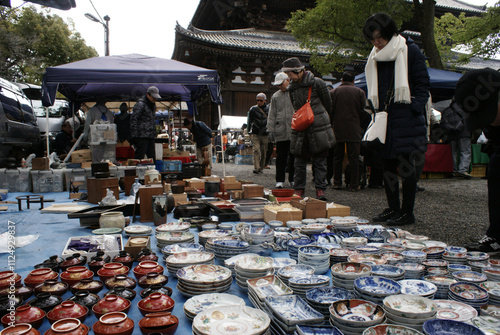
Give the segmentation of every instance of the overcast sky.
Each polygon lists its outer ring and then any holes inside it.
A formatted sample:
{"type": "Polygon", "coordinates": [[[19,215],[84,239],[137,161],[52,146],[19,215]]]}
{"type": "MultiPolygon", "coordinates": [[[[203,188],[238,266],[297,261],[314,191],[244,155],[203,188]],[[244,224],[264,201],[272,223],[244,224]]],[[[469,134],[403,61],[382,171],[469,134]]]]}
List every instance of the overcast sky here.
{"type": "MultiPolygon", "coordinates": [[[[84,16],[86,12],[98,17],[109,16],[110,46],[110,55],[119,55],[135,53],[170,59],[173,52],[175,40],[175,30],[176,20],[184,29],[188,26],[198,5],[201,0],[76,0],[77,7],[67,11],[53,9],[52,12],[62,17],[67,21],[72,18],[76,29],[82,36],[87,44],[95,48],[100,56],[104,56],[104,27],[99,23],[91,21],[84,16]]],[[[485,5],[488,0],[461,0],[476,5],[485,5]]],[[[12,6],[16,7],[22,5],[25,1],[19,0],[11,0],[12,6]]]]}

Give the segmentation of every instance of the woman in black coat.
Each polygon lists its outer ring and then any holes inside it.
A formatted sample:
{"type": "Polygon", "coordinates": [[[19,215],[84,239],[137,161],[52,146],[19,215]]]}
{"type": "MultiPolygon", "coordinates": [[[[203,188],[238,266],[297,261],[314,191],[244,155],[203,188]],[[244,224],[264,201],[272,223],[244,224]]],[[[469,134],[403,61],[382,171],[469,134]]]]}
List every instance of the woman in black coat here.
{"type": "Polygon", "coordinates": [[[388,114],[386,140],[381,154],[384,161],[384,184],[389,208],[373,218],[373,222],[384,222],[388,225],[402,225],[413,224],[415,220],[413,213],[416,189],[416,180],[415,166],[423,161],[425,152],[427,147],[425,106],[429,96],[430,83],[424,56],[410,38],[407,40],[398,34],[397,28],[391,17],[383,13],[377,13],[366,20],[363,31],[365,38],[374,46],[368,58],[365,70],[368,89],[368,97],[372,102],[376,110],[386,110],[388,114]],[[399,185],[398,174],[401,178],[403,190],[402,203],[399,197],[399,185]]]}

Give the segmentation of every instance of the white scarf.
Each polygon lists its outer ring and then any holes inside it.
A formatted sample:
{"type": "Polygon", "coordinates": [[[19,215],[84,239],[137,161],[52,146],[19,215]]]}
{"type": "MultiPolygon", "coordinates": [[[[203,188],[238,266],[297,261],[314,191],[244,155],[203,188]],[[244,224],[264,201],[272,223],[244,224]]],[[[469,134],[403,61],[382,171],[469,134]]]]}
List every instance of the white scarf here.
{"type": "Polygon", "coordinates": [[[368,90],[368,97],[372,102],[377,111],[379,107],[378,88],[377,63],[379,61],[395,61],[394,90],[394,102],[409,104],[411,103],[411,97],[408,80],[408,50],[405,38],[399,35],[392,37],[385,47],[379,50],[374,46],[369,56],[365,69],[365,73],[368,90]]]}

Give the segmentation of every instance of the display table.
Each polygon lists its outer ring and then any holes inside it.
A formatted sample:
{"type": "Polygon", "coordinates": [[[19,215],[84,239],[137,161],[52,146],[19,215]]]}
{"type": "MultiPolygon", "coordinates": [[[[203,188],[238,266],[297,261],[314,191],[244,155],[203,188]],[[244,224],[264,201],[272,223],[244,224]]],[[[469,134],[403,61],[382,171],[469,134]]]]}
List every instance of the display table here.
{"type": "Polygon", "coordinates": [[[423,170],[425,172],[453,172],[453,165],[451,145],[447,144],[428,144],[427,148],[427,152],[425,154],[425,164],[423,170]]]}
{"type": "Polygon", "coordinates": [[[162,159],[167,160],[179,160],[183,163],[191,163],[192,161],[190,157],[188,156],[183,156],[179,157],[166,157],[162,159]]]}

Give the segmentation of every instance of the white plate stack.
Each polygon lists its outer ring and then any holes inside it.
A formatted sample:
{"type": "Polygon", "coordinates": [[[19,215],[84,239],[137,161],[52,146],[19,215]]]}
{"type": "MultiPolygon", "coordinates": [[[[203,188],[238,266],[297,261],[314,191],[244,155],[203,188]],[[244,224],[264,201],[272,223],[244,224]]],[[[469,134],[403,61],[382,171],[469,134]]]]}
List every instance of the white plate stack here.
{"type": "Polygon", "coordinates": [[[351,299],[349,300],[342,300],[334,302],[329,308],[330,314],[330,319],[329,317],[330,324],[336,327],[345,335],[351,335],[362,334],[367,327],[385,323],[385,313],[382,307],[368,301],[357,299],[351,299]]]}
{"type": "Polygon", "coordinates": [[[427,256],[426,252],[421,251],[411,250],[406,250],[402,252],[402,254],[404,258],[404,262],[409,263],[422,263],[422,261],[426,260],[427,256]]]}
{"type": "Polygon", "coordinates": [[[168,245],[183,243],[194,243],[194,236],[192,233],[188,232],[161,232],[157,234],[156,235],[157,246],[160,250],[161,249],[168,245]]]}
{"type": "Polygon", "coordinates": [[[199,243],[204,246],[206,246],[205,245],[209,238],[218,237],[230,236],[230,232],[224,230],[220,230],[216,229],[217,230],[207,230],[199,232],[198,237],[199,239],[199,243]]]}
{"type": "Polygon", "coordinates": [[[221,236],[219,237],[212,237],[207,240],[204,246],[205,246],[205,251],[212,252],[214,252],[214,242],[217,241],[237,240],[239,241],[240,240],[239,237],[235,236],[221,236]]]}
{"type": "Polygon", "coordinates": [[[332,265],[337,263],[346,262],[347,262],[348,257],[351,255],[358,254],[358,252],[353,248],[340,248],[338,249],[331,249],[330,252],[330,264],[332,265]]]}
{"type": "Polygon", "coordinates": [[[426,321],[436,319],[437,308],[436,304],[430,299],[418,296],[410,295],[400,294],[387,297],[383,300],[383,307],[386,313],[388,323],[409,327],[417,330],[421,332],[423,331],[423,325],[426,321]]]}
{"type": "Polygon", "coordinates": [[[466,304],[473,307],[479,311],[481,306],[488,303],[489,297],[487,290],[474,283],[458,282],[450,285],[448,299],[458,301],[466,304]]]}
{"type": "Polygon", "coordinates": [[[406,248],[403,244],[397,243],[385,243],[380,246],[382,252],[395,252],[400,254],[402,252],[406,250],[406,248]]]}
{"type": "Polygon", "coordinates": [[[479,286],[487,291],[489,295],[489,304],[498,305],[500,305],[500,282],[492,281],[488,281],[484,282],[481,282],[479,286]]]}
{"type": "Polygon", "coordinates": [[[280,257],[278,258],[273,258],[273,267],[276,273],[283,267],[297,264],[297,261],[290,258],[284,257],[280,257]]]}
{"type": "Polygon", "coordinates": [[[435,298],[440,299],[448,299],[449,286],[452,284],[459,282],[455,279],[447,276],[440,276],[428,275],[423,278],[424,280],[434,284],[437,288],[437,290],[435,294],[435,298]]]}
{"type": "Polygon", "coordinates": [[[355,248],[359,246],[363,246],[367,244],[368,242],[367,238],[363,237],[347,237],[342,239],[341,246],[344,248],[355,248]]]}
{"type": "Polygon", "coordinates": [[[327,272],[330,266],[330,250],[323,247],[310,245],[306,246],[299,247],[298,252],[298,263],[313,266],[315,269],[315,274],[323,274],[327,272]]]}
{"type": "Polygon", "coordinates": [[[169,273],[175,278],[177,275],[177,271],[184,267],[192,265],[205,264],[214,264],[214,259],[215,257],[213,253],[201,251],[202,252],[187,252],[177,253],[166,258],[166,266],[169,273]]]}
{"type": "Polygon", "coordinates": [[[216,265],[193,265],[180,269],[177,273],[178,283],[176,287],[180,293],[187,297],[191,297],[197,295],[209,293],[223,293],[230,289],[232,282],[232,274],[230,270],[224,267],[216,265]]]}
{"type": "Polygon", "coordinates": [[[254,227],[250,226],[243,229],[241,233],[241,240],[246,241],[250,244],[250,252],[254,253],[258,253],[263,251],[262,246],[263,243],[270,243],[274,242],[274,229],[267,227],[254,227]]]}
{"type": "Polygon", "coordinates": [[[384,265],[372,265],[371,268],[371,275],[376,276],[380,276],[388,278],[396,281],[403,280],[405,274],[405,270],[396,266],[392,265],[382,264],[384,265]]]}
{"type": "Polygon", "coordinates": [[[425,266],[421,264],[417,263],[399,263],[395,265],[405,270],[405,279],[419,279],[423,277],[425,272],[425,266]]]}
{"type": "Polygon", "coordinates": [[[401,285],[401,294],[414,295],[423,297],[433,300],[434,296],[437,291],[437,286],[429,281],[414,279],[407,280],[401,280],[397,282],[401,285]]]}
{"type": "Polygon", "coordinates": [[[213,247],[215,255],[218,260],[223,261],[232,257],[236,255],[249,252],[250,246],[248,242],[235,240],[215,240],[213,247]]]}
{"type": "Polygon", "coordinates": [[[310,275],[314,274],[315,270],[314,267],[308,265],[302,264],[295,264],[297,265],[292,265],[283,267],[279,270],[277,274],[278,276],[285,285],[289,285],[289,279],[293,277],[304,275],[310,275]]]}
{"type": "Polygon", "coordinates": [[[129,236],[134,236],[151,235],[151,234],[153,230],[151,227],[143,225],[129,225],[123,229],[126,235],[129,236]]]}
{"type": "Polygon", "coordinates": [[[442,259],[446,260],[451,264],[467,264],[468,260],[467,249],[463,247],[451,246],[445,247],[445,251],[442,257],[442,259]]]}
{"type": "Polygon", "coordinates": [[[204,247],[202,245],[195,243],[177,243],[179,244],[168,245],[161,249],[161,251],[164,257],[164,260],[170,256],[176,253],[185,252],[191,252],[204,251],[204,247]]]}
{"type": "Polygon", "coordinates": [[[352,219],[336,218],[332,217],[330,218],[331,220],[332,226],[334,230],[343,231],[349,231],[353,230],[357,228],[357,225],[356,220],[352,219]]]}
{"type": "Polygon", "coordinates": [[[189,231],[190,227],[190,223],[188,222],[171,222],[173,223],[168,223],[162,224],[156,227],[155,232],[157,234],[161,232],[182,232],[189,231]]]}
{"type": "Polygon", "coordinates": [[[500,269],[497,267],[486,267],[482,269],[482,273],[486,275],[489,282],[490,281],[495,281],[500,282],[500,269]]]}
{"type": "Polygon", "coordinates": [[[353,262],[343,262],[335,264],[331,267],[331,274],[333,287],[334,286],[342,288],[352,291],[354,288],[354,280],[359,277],[369,276],[371,272],[371,266],[366,264],[359,263],[353,262]]]}
{"type": "Polygon", "coordinates": [[[303,234],[308,235],[319,234],[323,232],[324,232],[327,227],[327,224],[315,223],[311,224],[309,224],[301,226],[300,231],[303,234]]]}
{"type": "Polygon", "coordinates": [[[245,256],[238,258],[235,263],[236,281],[238,286],[243,289],[247,289],[247,280],[255,278],[263,277],[267,275],[272,274],[273,270],[273,261],[271,257],[255,256],[249,255],[245,255],[245,256]]]}
{"type": "Polygon", "coordinates": [[[259,256],[258,254],[250,253],[243,253],[245,254],[240,254],[232,257],[228,259],[224,260],[224,266],[228,268],[232,271],[233,277],[236,275],[236,271],[235,268],[236,262],[239,258],[247,255],[250,256],[259,256]]]}
{"type": "Polygon", "coordinates": [[[289,278],[288,286],[293,290],[293,294],[298,295],[305,299],[307,291],[314,288],[321,287],[329,286],[330,280],[329,276],[319,275],[304,275],[300,276],[289,278]]]}
{"type": "Polygon", "coordinates": [[[457,279],[459,281],[466,282],[470,282],[480,284],[478,283],[486,282],[488,278],[485,274],[480,273],[473,271],[456,271],[452,273],[453,278],[457,279]]]}
{"type": "Polygon", "coordinates": [[[269,296],[273,296],[292,295],[293,291],[280,280],[278,276],[272,275],[247,280],[248,288],[248,295],[249,299],[255,307],[262,310],[267,312],[265,305],[265,298],[269,296]]]}
{"type": "Polygon", "coordinates": [[[387,264],[391,265],[395,265],[403,261],[404,257],[401,253],[397,252],[392,252],[388,251],[386,252],[382,252],[381,255],[387,262],[387,264]]]}
{"type": "Polygon", "coordinates": [[[244,300],[238,296],[224,293],[212,293],[210,294],[204,294],[196,296],[190,298],[184,303],[183,308],[185,315],[192,321],[196,316],[198,314],[206,310],[214,307],[225,306],[245,306],[244,300]]]}
{"type": "Polygon", "coordinates": [[[299,247],[312,244],[315,242],[313,239],[307,238],[300,238],[298,239],[289,240],[288,243],[288,250],[290,258],[295,260],[298,261],[298,251],[299,247]]]}
{"type": "Polygon", "coordinates": [[[439,247],[435,246],[437,247],[427,247],[422,250],[424,252],[427,254],[427,259],[441,259],[445,251],[445,248],[443,247],[439,247]]]}

